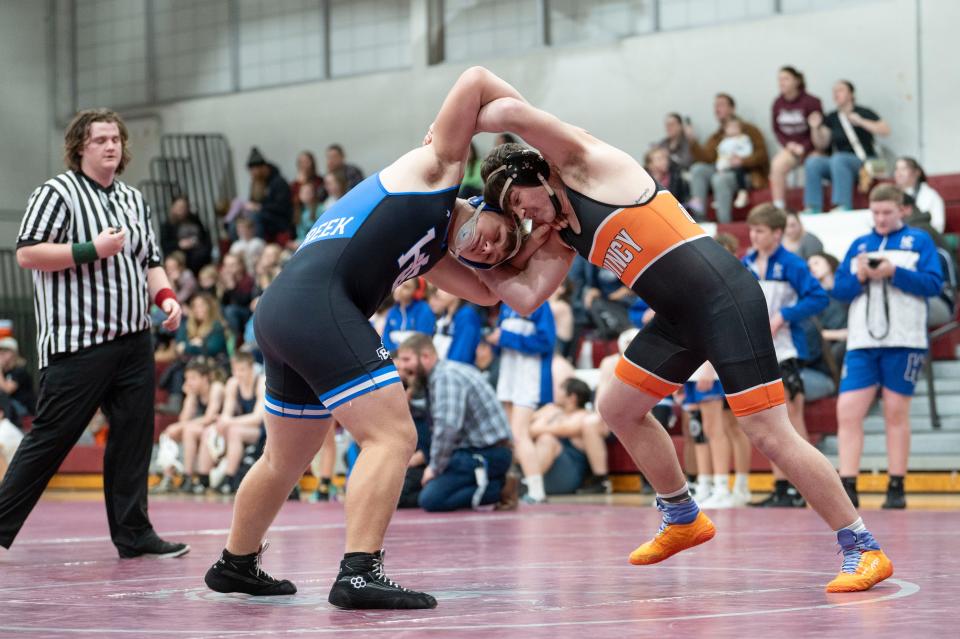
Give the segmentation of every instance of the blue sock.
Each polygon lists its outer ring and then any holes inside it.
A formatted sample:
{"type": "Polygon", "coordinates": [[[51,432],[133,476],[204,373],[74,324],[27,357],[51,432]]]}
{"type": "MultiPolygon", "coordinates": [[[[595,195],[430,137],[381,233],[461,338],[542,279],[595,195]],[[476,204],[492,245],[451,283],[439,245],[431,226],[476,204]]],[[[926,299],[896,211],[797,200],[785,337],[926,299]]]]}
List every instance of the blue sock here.
{"type": "Polygon", "coordinates": [[[691,499],[678,503],[667,502],[659,497],[657,499],[657,507],[663,514],[663,522],[668,525],[673,524],[688,524],[693,522],[697,517],[700,511],[696,502],[691,499]]]}

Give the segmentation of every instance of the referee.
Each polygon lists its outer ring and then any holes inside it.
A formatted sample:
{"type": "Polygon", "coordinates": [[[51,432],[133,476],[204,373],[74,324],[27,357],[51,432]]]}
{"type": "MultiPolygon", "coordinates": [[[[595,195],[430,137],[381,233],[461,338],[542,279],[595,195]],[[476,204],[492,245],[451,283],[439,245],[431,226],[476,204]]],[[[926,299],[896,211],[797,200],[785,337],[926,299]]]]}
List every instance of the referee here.
{"type": "Polygon", "coordinates": [[[45,182],[31,194],[18,237],[17,258],[21,267],[34,270],[34,296],[40,371],[37,413],[32,429],[23,439],[0,486],[0,545],[9,548],[50,480],[99,408],[103,408],[110,425],[103,472],[106,511],[112,540],[122,558],[143,556],[178,557],[190,551],[188,545],[163,541],[154,531],[147,515],[147,481],[154,426],[154,365],[149,312],[152,300],[167,314],[164,327],[173,332],[180,323],[181,311],[164,272],[147,207],[140,192],[116,179],[130,160],[127,129],[117,114],[104,108],[78,112],[65,133],[65,162],[69,170],[45,182]]]}

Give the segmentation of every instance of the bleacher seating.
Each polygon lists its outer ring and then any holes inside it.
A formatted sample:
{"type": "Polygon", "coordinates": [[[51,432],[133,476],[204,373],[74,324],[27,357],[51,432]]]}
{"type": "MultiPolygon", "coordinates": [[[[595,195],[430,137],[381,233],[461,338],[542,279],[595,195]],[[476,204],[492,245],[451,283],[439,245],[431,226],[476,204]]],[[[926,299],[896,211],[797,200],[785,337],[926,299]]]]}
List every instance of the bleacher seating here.
{"type": "MultiPolygon", "coordinates": [[[[946,229],[948,233],[960,233],[960,174],[931,176],[928,181],[944,198],[946,206],[946,229]]],[[[805,411],[807,427],[815,443],[825,436],[836,433],[836,398],[828,398],[807,405],[805,411]]],[[[98,446],[76,446],[61,466],[60,473],[101,473],[103,449],[98,446]]],[[[617,440],[611,439],[609,446],[609,460],[611,473],[636,473],[637,470],[629,456],[617,440]]],[[[956,348],[960,345],[960,331],[954,331],[933,344],[931,349],[934,359],[956,359],[956,348]]],[[[730,224],[719,225],[718,230],[732,234],[739,239],[743,250],[749,246],[748,227],[741,221],[730,224]]],[[[592,344],[594,365],[598,365],[603,356],[616,351],[615,341],[597,341],[592,344]]],[[[769,200],[769,191],[752,191],[750,206],[735,212],[735,220],[745,220],[747,211],[755,204],[769,200]]],[[[788,206],[797,210],[802,209],[802,189],[795,188],[788,191],[788,206]]],[[[155,419],[155,440],[164,427],[177,420],[175,415],[157,415],[155,419]]],[[[752,465],[753,471],[768,471],[770,467],[766,460],[755,450],[752,465]]],[[[577,374],[593,388],[596,384],[596,370],[578,370],[577,374]]],[[[678,453],[682,454],[682,436],[672,435],[678,453]]],[[[855,203],[858,207],[866,207],[866,197],[858,193],[855,203]]],[[[158,364],[156,373],[158,378],[166,366],[158,364]]],[[[156,401],[161,402],[167,399],[159,392],[156,401]]]]}

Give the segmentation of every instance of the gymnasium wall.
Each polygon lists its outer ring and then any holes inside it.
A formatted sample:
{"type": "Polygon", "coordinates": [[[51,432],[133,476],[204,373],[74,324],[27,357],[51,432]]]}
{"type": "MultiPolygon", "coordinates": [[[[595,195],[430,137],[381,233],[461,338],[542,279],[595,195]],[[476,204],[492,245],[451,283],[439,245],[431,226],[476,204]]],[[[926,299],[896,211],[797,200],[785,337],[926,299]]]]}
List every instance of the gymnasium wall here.
{"type": "MultiPolygon", "coordinates": [[[[634,37],[605,46],[557,47],[542,49],[516,57],[475,60],[511,81],[530,101],[615,143],[639,157],[662,133],[662,116],[673,109],[691,117],[700,135],[713,131],[712,96],[721,89],[737,97],[740,115],[769,130],[769,107],[775,96],[777,68],[788,62],[807,74],[810,90],[831,107],[830,87],[838,77],[855,82],[859,99],[889,120],[894,133],[883,143],[898,154],[920,154],[931,173],[960,170],[953,140],[960,139],[960,125],[952,115],[960,104],[960,83],[952,65],[960,56],[960,41],[953,32],[960,19],[960,3],[941,0],[884,0],[842,9],[772,17],[724,25],[634,37]],[[925,67],[918,73],[918,50],[925,67]]],[[[165,131],[222,131],[234,147],[239,186],[248,183],[242,171],[249,146],[256,145],[290,177],[296,153],[303,148],[321,151],[328,142],[342,142],[351,160],[371,172],[418,143],[445,94],[465,64],[422,65],[410,69],[181,102],[150,110],[159,115],[165,131]]]]}
{"type": "Polygon", "coordinates": [[[0,248],[13,246],[27,198],[34,187],[46,179],[51,163],[48,140],[51,133],[52,116],[49,107],[49,67],[47,55],[47,7],[45,2],[4,2],[0,8],[0,85],[2,92],[0,99],[0,248]]]}
{"type": "MultiPolygon", "coordinates": [[[[515,56],[472,60],[489,67],[516,85],[533,102],[639,156],[661,135],[663,114],[675,110],[691,117],[700,136],[713,130],[712,97],[720,89],[736,96],[740,114],[769,131],[769,107],[776,93],[776,70],[785,62],[805,71],[811,91],[831,106],[830,87],[838,77],[854,81],[861,102],[877,110],[891,125],[894,133],[883,143],[897,154],[917,154],[932,173],[960,171],[960,162],[954,150],[960,129],[955,113],[960,103],[960,82],[954,64],[960,57],[960,40],[954,32],[960,21],[960,4],[951,0],[878,0],[836,9],[776,16],[714,26],[631,37],[609,44],[543,48],[515,56]]],[[[277,88],[185,100],[125,112],[126,117],[146,123],[133,143],[135,159],[127,177],[133,181],[146,174],[147,161],[156,149],[156,132],[223,132],[233,145],[239,189],[246,189],[245,159],[251,145],[257,145],[291,177],[296,153],[304,148],[320,152],[330,141],[344,144],[350,160],[371,172],[419,142],[448,88],[466,65],[461,62],[426,66],[426,0],[413,0],[411,17],[414,68],[277,88]]],[[[0,209],[19,214],[32,187],[62,167],[59,155],[63,127],[53,124],[51,91],[52,59],[47,21],[52,2],[0,3],[0,77],[6,92],[0,103],[0,209]]],[[[12,242],[0,212],[0,245],[12,242]]]]}

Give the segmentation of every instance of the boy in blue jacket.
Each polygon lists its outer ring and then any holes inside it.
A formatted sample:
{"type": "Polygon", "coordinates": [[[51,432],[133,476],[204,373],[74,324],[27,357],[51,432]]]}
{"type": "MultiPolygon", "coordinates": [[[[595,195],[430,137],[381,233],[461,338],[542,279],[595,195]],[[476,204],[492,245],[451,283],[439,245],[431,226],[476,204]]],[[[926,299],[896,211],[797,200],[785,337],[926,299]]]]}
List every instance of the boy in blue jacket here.
{"type": "Polygon", "coordinates": [[[911,432],[909,410],[916,382],[924,363],[928,347],[927,326],[927,298],[939,294],[943,283],[942,273],[935,245],[927,232],[904,225],[903,220],[911,209],[904,205],[903,193],[893,185],[885,184],[874,188],[869,196],[875,229],[853,242],[837,272],[831,296],[849,303],[847,352],[844,360],[837,407],[840,468],[841,479],[854,505],[859,505],[856,485],[864,439],[863,420],[874,400],[877,386],[881,386],[886,430],[889,480],[884,508],[906,508],[903,484],[908,462],[911,432]]]}
{"type": "MultiPolygon", "coordinates": [[[[802,361],[810,358],[803,325],[829,305],[829,298],[802,258],[786,250],[781,243],[787,219],[785,212],[771,204],[762,204],[752,209],[747,219],[752,248],[743,258],[743,263],[758,278],[767,302],[771,330],[787,398],[788,417],[799,435],[809,440],[804,420],[804,389],[800,371],[802,361]]],[[[805,500],[787,480],[784,473],[774,464],[775,490],[767,499],[756,504],[765,507],[805,507],[805,500]]]]}

